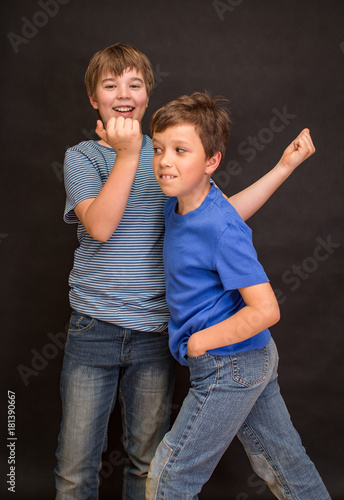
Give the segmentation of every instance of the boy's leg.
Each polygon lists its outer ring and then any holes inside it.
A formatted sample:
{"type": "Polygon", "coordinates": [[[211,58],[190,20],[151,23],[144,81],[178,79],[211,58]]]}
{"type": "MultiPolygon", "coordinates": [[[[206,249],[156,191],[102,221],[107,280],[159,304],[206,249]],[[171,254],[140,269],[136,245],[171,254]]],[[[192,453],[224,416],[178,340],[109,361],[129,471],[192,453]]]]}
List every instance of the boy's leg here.
{"type": "Polygon", "coordinates": [[[277,379],[277,366],[276,372],[267,386],[255,404],[237,435],[244,447],[254,470],[267,484],[277,498],[285,500],[331,500],[329,495],[314,465],[311,461],[302,445],[301,440],[290,419],[289,413],[281,396],[277,379]]]}
{"type": "Polygon", "coordinates": [[[157,499],[172,500],[192,500],[197,499],[202,486],[210,477],[218,462],[249,413],[252,407],[270,379],[276,360],[269,343],[265,348],[241,353],[230,356],[214,356],[207,354],[195,358],[189,357],[191,388],[172,428],[159,445],[148,474],[146,493],[149,500],[157,499]]]}
{"type": "Polygon", "coordinates": [[[102,453],[106,447],[108,419],[115,403],[117,388],[121,347],[121,340],[115,326],[77,313],[73,312],[70,323],[61,376],[62,420],[57,453],[57,466],[55,471],[57,495],[56,500],[92,500],[98,499],[98,473],[101,467],[102,453]]]}
{"type": "Polygon", "coordinates": [[[123,486],[123,500],[145,500],[145,487],[149,466],[159,443],[169,429],[171,404],[175,374],[175,361],[168,348],[168,334],[140,332],[126,330],[123,344],[122,361],[123,366],[119,391],[119,400],[122,407],[123,445],[128,457],[125,464],[123,486]]]}

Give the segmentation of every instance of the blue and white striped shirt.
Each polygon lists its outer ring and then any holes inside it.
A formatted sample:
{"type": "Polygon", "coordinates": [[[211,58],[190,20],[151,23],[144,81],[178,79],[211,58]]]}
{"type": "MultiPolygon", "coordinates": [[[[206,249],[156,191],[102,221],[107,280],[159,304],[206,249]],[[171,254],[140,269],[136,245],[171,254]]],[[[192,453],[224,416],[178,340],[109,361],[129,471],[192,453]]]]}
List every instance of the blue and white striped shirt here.
{"type": "Polygon", "coordinates": [[[87,232],[75,214],[74,208],[81,200],[97,197],[111,171],[117,154],[113,149],[101,145],[95,141],[85,141],[67,150],[64,165],[65,186],[67,195],[64,219],[67,223],[78,223],[78,238],[80,246],[75,250],[74,263],[69,279],[71,307],[79,312],[127,328],[145,331],[160,331],[165,330],[169,315],[165,297],[165,288],[163,264],[164,215],[163,210],[167,198],[161,191],[152,171],[153,148],[151,139],[144,135],[139,165],[131,191],[125,212],[119,225],[108,241],[102,242],[93,239],[87,232]]]}

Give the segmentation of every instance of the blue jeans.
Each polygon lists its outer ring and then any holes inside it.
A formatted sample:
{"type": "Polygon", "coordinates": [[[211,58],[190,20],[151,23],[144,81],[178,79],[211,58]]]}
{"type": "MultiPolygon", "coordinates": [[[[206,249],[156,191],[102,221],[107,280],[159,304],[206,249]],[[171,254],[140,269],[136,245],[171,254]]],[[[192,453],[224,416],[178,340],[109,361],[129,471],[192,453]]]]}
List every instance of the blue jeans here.
{"type": "Polygon", "coordinates": [[[202,487],[210,477],[221,457],[236,434],[242,443],[256,474],[265,480],[274,495],[280,499],[301,500],[326,500],[331,499],[314,465],[306,454],[298,434],[293,426],[278,386],[277,377],[278,353],[272,338],[265,348],[226,356],[215,356],[207,353],[201,356],[188,358],[190,371],[191,387],[173,426],[160,443],[148,474],[146,493],[146,499],[173,500],[196,500],[202,487]]]}
{"type": "Polygon", "coordinates": [[[174,385],[175,362],[168,349],[168,333],[151,333],[129,330],[73,312],[70,323],[61,377],[62,420],[57,451],[57,466],[55,470],[57,495],[56,500],[94,500],[98,498],[99,473],[102,463],[102,453],[107,449],[107,430],[109,418],[118,396],[122,414],[123,447],[126,455],[123,484],[123,500],[145,500],[145,484],[150,462],[160,441],[169,428],[171,399],[174,385]]]}

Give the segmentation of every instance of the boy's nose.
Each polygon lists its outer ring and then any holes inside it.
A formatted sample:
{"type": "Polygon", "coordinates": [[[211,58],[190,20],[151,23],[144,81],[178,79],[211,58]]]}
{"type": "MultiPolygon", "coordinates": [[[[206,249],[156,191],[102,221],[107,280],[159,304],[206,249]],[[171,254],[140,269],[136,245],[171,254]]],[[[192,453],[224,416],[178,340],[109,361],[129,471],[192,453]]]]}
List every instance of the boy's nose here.
{"type": "Polygon", "coordinates": [[[169,158],[167,154],[165,154],[161,157],[160,162],[161,166],[166,167],[170,167],[172,166],[172,162],[169,158]]]}
{"type": "Polygon", "coordinates": [[[129,94],[128,90],[124,87],[119,87],[117,93],[117,98],[121,99],[125,99],[129,98],[129,94]]]}

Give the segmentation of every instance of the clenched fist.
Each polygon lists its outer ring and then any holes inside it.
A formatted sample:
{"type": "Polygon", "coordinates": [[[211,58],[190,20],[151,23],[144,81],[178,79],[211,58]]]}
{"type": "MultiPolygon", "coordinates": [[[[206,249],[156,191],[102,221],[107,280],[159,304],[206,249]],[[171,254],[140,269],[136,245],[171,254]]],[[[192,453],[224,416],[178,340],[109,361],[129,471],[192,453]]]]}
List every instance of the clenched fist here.
{"type": "Polygon", "coordinates": [[[291,170],[295,169],[295,168],[309,157],[315,152],[315,148],[308,128],[305,128],[293,142],[287,147],[282,156],[280,160],[280,164],[287,168],[291,170]]]}
{"type": "Polygon", "coordinates": [[[138,120],[132,120],[131,118],[117,117],[119,118],[111,117],[108,121],[105,129],[102,122],[98,119],[97,123],[96,132],[99,137],[115,150],[118,156],[127,156],[140,154],[142,145],[142,134],[140,124],[138,120]]]}

